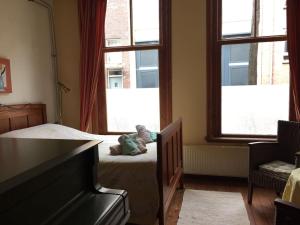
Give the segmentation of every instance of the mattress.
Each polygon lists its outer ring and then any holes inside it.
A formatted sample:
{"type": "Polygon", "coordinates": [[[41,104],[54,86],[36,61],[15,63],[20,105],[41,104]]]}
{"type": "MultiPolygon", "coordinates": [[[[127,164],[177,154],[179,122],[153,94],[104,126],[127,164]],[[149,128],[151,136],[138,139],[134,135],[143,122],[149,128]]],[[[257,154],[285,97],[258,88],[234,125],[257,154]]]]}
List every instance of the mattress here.
{"type": "Polygon", "coordinates": [[[11,138],[27,138],[50,139],[61,139],[84,140],[99,140],[104,141],[98,145],[99,158],[98,179],[101,185],[105,187],[117,189],[123,189],[128,191],[131,214],[129,222],[139,224],[154,224],[157,215],[159,204],[159,198],[158,185],[156,173],[157,149],[156,143],[147,144],[147,153],[134,156],[126,156],[122,155],[114,156],[110,155],[109,146],[118,144],[117,140],[119,136],[113,135],[95,135],[84,132],[68,127],[56,124],[45,124],[37,126],[8,132],[0,135],[0,138],[10,137],[11,138]]]}

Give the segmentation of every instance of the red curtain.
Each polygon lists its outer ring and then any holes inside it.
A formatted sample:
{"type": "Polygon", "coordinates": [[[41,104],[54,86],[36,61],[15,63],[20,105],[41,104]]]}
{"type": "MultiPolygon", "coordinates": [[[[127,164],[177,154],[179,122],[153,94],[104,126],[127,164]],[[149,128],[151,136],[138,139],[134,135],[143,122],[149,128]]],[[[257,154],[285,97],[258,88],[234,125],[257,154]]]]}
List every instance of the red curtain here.
{"type": "Polygon", "coordinates": [[[287,0],[287,29],[288,49],[290,68],[291,88],[290,113],[290,120],[300,121],[300,0],[287,0]]]}
{"type": "Polygon", "coordinates": [[[93,108],[96,99],[96,95],[98,90],[98,81],[101,74],[101,68],[103,57],[103,50],[104,30],[105,22],[106,4],[106,0],[78,0],[79,19],[80,27],[80,47],[81,49],[80,76],[80,129],[83,131],[88,131],[92,116],[93,108]]]}

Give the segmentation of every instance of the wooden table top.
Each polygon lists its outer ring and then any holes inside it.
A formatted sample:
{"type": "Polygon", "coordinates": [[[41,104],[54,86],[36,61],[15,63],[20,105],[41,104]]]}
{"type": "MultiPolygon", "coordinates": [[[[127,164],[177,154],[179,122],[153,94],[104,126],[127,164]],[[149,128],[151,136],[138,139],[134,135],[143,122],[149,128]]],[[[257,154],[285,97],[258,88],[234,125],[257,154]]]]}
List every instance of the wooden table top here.
{"type": "Polygon", "coordinates": [[[101,141],[73,140],[38,139],[24,139],[4,138],[0,138],[0,194],[9,189],[36,176],[53,167],[78,154],[99,144],[101,141]]]}

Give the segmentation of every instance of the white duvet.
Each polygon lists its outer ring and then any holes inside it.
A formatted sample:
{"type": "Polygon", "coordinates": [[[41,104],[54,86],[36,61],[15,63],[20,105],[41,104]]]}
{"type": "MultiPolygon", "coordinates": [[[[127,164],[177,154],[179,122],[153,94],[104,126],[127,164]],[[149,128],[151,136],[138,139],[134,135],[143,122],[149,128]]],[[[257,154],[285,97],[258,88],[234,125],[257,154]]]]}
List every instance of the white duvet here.
{"type": "Polygon", "coordinates": [[[99,146],[99,157],[100,163],[98,173],[98,178],[103,187],[128,190],[131,213],[130,221],[128,222],[139,224],[154,224],[157,215],[159,204],[159,199],[158,186],[156,174],[156,164],[157,158],[156,147],[156,143],[147,144],[147,153],[135,156],[122,156],[124,155],[114,156],[110,155],[109,146],[118,144],[118,136],[114,135],[94,135],[61,125],[53,124],[46,124],[37,126],[13,131],[0,135],[1,138],[7,137],[14,138],[27,138],[50,139],[96,140],[104,141],[99,146]]]}

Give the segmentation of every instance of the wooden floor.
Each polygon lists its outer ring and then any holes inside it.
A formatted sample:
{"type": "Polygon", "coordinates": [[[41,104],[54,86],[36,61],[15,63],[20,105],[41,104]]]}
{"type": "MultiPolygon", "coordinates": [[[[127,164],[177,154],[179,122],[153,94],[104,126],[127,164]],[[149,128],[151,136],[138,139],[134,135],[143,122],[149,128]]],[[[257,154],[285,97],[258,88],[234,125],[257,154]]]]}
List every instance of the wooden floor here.
{"type": "MultiPolygon", "coordinates": [[[[200,177],[189,177],[184,179],[185,187],[186,189],[205,190],[220,191],[239,192],[242,194],[249,217],[251,225],[273,225],[274,215],[274,209],[273,202],[276,197],[276,195],[270,190],[259,188],[255,188],[254,191],[253,202],[251,206],[247,204],[247,182],[243,180],[239,180],[224,178],[200,177]]],[[[182,202],[183,196],[183,190],[176,191],[177,192],[170,209],[168,219],[168,225],[176,225],[180,210],[182,202]]]]}

